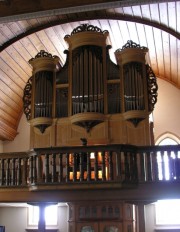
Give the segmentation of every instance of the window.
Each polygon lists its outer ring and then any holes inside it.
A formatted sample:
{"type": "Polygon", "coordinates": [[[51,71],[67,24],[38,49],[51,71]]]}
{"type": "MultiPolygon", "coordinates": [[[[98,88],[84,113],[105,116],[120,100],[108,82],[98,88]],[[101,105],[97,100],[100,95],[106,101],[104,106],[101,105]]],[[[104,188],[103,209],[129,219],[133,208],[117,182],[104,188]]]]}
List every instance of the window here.
{"type": "MultiPolygon", "coordinates": [[[[52,206],[47,206],[45,209],[45,217],[46,225],[49,226],[53,226],[57,225],[57,214],[58,210],[57,212],[58,206],[56,205],[50,205],[52,206]]],[[[29,206],[28,223],[29,225],[34,226],[38,225],[39,217],[39,207],[37,206],[29,206]]]]}
{"type": "Polygon", "coordinates": [[[172,200],[159,200],[156,204],[155,202],[156,216],[156,224],[159,225],[180,225],[180,213],[179,215],[180,209],[180,199],[176,199],[172,200]]]}
{"type": "MultiPolygon", "coordinates": [[[[172,165],[175,166],[176,164],[180,159],[180,154],[179,151],[177,157],[176,157],[174,152],[171,152],[171,154],[169,158],[167,152],[164,153],[163,158],[160,152],[158,152],[157,157],[158,166],[159,174],[159,180],[164,180],[162,179],[169,180],[170,178],[170,174],[173,179],[176,179],[179,174],[177,172],[173,173],[170,173],[170,162],[174,164],[172,165]],[[163,166],[164,164],[165,173],[165,177],[163,177],[163,166]]],[[[158,144],[159,145],[174,145],[178,144],[174,139],[167,137],[163,138],[158,144]]]]}

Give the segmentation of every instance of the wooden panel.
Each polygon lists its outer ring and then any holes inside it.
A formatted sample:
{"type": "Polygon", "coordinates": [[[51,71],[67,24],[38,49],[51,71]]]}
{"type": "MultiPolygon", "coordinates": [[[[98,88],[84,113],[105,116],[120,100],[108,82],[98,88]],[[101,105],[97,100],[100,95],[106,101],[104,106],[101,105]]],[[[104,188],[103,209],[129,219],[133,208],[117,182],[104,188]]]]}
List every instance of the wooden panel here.
{"type": "MultiPolygon", "coordinates": [[[[2,75],[2,79],[1,77],[3,84],[2,82],[3,88],[10,88],[12,92],[13,92],[21,98],[22,98],[23,93],[23,89],[17,84],[12,80],[11,81],[10,77],[5,74],[0,69],[0,75],[2,75]]],[[[24,86],[25,85],[21,86],[24,87],[24,86]]],[[[8,93],[10,93],[9,91],[8,93]]]]}
{"type": "Polygon", "coordinates": [[[34,47],[36,47],[36,48],[38,51],[43,50],[48,51],[47,47],[45,46],[39,38],[36,33],[35,34],[31,34],[33,35],[28,36],[30,40],[34,47]]]}
{"type": "Polygon", "coordinates": [[[13,98],[13,101],[17,103],[18,106],[19,104],[19,107],[22,107],[22,101],[21,97],[17,95],[17,94],[13,92],[11,88],[2,81],[0,83],[0,89],[1,91],[6,90],[6,95],[8,95],[12,100],[13,98]]]}
{"type": "Polygon", "coordinates": [[[159,8],[158,4],[150,4],[150,10],[151,20],[159,22],[159,8]]]}
{"type": "Polygon", "coordinates": [[[177,69],[178,65],[177,54],[177,39],[172,36],[170,36],[170,55],[171,63],[170,67],[171,73],[170,78],[169,78],[172,83],[177,83],[177,69]]]}
{"type": "MultiPolygon", "coordinates": [[[[35,46],[33,44],[29,38],[29,37],[30,36],[26,37],[22,39],[21,39],[20,43],[21,41],[22,46],[24,46],[29,53],[30,57],[29,59],[34,58],[37,53],[39,52],[35,46]]],[[[29,61],[27,57],[26,60],[27,61],[29,61]]]]}
{"type": "Polygon", "coordinates": [[[59,56],[60,59],[62,64],[65,63],[64,55],[62,55],[65,49],[64,50],[64,46],[62,46],[62,45],[59,41],[58,35],[57,35],[55,30],[53,29],[55,28],[49,28],[45,30],[48,37],[51,41],[52,45],[54,46],[53,50],[50,51],[54,54],[58,54],[56,55],[59,56]]]}
{"type": "Polygon", "coordinates": [[[0,133],[1,131],[0,136],[1,140],[10,140],[10,141],[14,139],[17,134],[17,130],[16,130],[8,125],[9,124],[4,123],[1,119],[0,124],[0,133]]]}
{"type": "MultiPolygon", "coordinates": [[[[20,113],[22,110],[22,105],[20,105],[16,102],[15,102],[13,98],[11,98],[7,95],[1,90],[0,95],[1,102],[2,100],[4,103],[5,104],[12,108],[12,109],[18,113],[20,113]]],[[[1,85],[1,79],[0,81],[0,87],[1,85]]]]}
{"type": "Polygon", "coordinates": [[[123,46],[130,38],[129,32],[127,26],[127,22],[123,21],[118,21],[119,27],[120,30],[122,35],[123,41],[123,46]]]}
{"type": "Polygon", "coordinates": [[[165,25],[168,25],[168,18],[167,11],[168,11],[167,7],[167,3],[160,3],[159,5],[160,13],[159,11],[160,17],[160,22],[165,25]]]}
{"type": "Polygon", "coordinates": [[[157,64],[158,72],[157,72],[159,76],[164,76],[164,57],[163,50],[162,35],[161,31],[159,29],[153,28],[154,40],[156,54],[157,64]]]}
{"type": "Polygon", "coordinates": [[[127,26],[130,36],[130,40],[131,40],[136,43],[139,44],[140,43],[139,40],[139,36],[137,32],[137,28],[136,23],[131,22],[127,22],[127,26]]]}
{"type": "Polygon", "coordinates": [[[23,59],[21,55],[14,47],[15,46],[10,46],[12,47],[8,47],[6,50],[8,53],[16,63],[16,65],[17,63],[26,74],[27,75],[29,76],[31,74],[31,70],[30,66],[27,62],[27,61],[23,59]]]}
{"type": "Polygon", "coordinates": [[[149,53],[151,61],[151,65],[153,70],[156,74],[157,76],[158,74],[158,70],[157,61],[156,50],[154,40],[153,28],[149,26],[145,26],[145,30],[147,41],[147,46],[149,49],[149,53]]]}
{"type": "Polygon", "coordinates": [[[151,19],[150,11],[150,7],[147,3],[147,5],[141,5],[142,17],[145,18],[151,19]]]}
{"type": "Polygon", "coordinates": [[[170,77],[170,52],[169,38],[169,34],[165,32],[162,32],[162,43],[163,49],[164,65],[164,77],[162,78],[167,79],[170,77]]]}
{"type": "MultiPolygon", "coordinates": [[[[26,82],[29,78],[29,77],[31,74],[31,70],[30,66],[27,66],[26,62],[25,64],[27,68],[27,69],[24,70],[25,67],[21,65],[23,65],[23,63],[19,63],[14,60],[15,58],[15,54],[12,52],[8,53],[9,49],[11,51],[11,49],[14,50],[12,47],[10,47],[12,48],[8,48],[8,50],[3,51],[1,54],[1,55],[5,61],[9,64],[10,64],[11,68],[22,78],[25,83],[26,83],[26,82]]],[[[0,65],[1,67],[1,62],[0,65]]]]}
{"type": "Polygon", "coordinates": [[[0,107],[1,111],[4,111],[5,112],[12,117],[16,119],[20,118],[19,117],[19,112],[15,111],[12,107],[8,105],[4,102],[1,100],[0,101],[0,107]]]}
{"type": "Polygon", "coordinates": [[[48,29],[44,30],[43,30],[37,33],[36,33],[39,39],[40,41],[41,39],[41,43],[43,43],[46,48],[46,51],[50,52],[52,55],[56,55],[59,56],[59,52],[62,52],[54,45],[56,45],[52,40],[50,33],[50,30],[48,29]],[[49,30],[49,33],[46,32],[49,30]]]}
{"type": "MultiPolygon", "coordinates": [[[[180,89],[180,65],[178,65],[177,76],[178,78],[176,86],[179,86],[180,89]]],[[[178,58],[178,63],[180,63],[180,41],[177,41],[178,57],[177,60],[178,58]]]]}
{"type": "Polygon", "coordinates": [[[17,119],[19,118],[14,118],[5,112],[3,110],[1,113],[1,122],[2,120],[5,124],[6,123],[11,127],[15,129],[17,128],[17,119]]]}
{"type": "Polygon", "coordinates": [[[2,80],[4,75],[4,77],[6,77],[10,78],[18,87],[23,89],[25,84],[25,81],[21,79],[21,77],[12,69],[12,65],[11,67],[9,62],[6,62],[6,59],[5,61],[3,56],[0,61],[0,68],[2,69],[0,69],[2,80]]]}

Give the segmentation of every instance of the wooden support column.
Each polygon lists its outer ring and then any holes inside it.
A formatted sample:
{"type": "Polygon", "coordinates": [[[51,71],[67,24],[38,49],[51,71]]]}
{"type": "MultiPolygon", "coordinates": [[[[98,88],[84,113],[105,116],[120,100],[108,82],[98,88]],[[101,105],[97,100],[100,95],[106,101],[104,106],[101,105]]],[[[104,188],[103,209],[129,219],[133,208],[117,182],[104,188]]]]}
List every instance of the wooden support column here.
{"type": "Polygon", "coordinates": [[[137,206],[138,206],[137,209],[137,213],[139,229],[138,232],[144,232],[145,230],[145,207],[144,203],[138,203],[137,206]]]}
{"type": "Polygon", "coordinates": [[[39,204],[39,217],[38,228],[38,232],[45,232],[46,230],[45,214],[45,210],[46,204],[39,204]]]}

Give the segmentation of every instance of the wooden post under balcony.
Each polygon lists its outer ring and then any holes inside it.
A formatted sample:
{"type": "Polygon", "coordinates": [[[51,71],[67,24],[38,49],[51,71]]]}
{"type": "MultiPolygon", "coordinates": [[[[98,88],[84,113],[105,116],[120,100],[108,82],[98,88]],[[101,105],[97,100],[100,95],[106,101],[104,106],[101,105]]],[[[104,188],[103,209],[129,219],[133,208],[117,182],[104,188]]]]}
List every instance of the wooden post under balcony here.
{"type": "Polygon", "coordinates": [[[39,207],[39,217],[38,228],[38,232],[45,232],[46,230],[45,215],[45,209],[46,205],[44,204],[40,204],[39,207]]]}
{"type": "Polygon", "coordinates": [[[140,221],[139,226],[139,232],[145,232],[145,214],[144,209],[145,211],[144,207],[144,203],[138,203],[138,217],[140,221]]]}

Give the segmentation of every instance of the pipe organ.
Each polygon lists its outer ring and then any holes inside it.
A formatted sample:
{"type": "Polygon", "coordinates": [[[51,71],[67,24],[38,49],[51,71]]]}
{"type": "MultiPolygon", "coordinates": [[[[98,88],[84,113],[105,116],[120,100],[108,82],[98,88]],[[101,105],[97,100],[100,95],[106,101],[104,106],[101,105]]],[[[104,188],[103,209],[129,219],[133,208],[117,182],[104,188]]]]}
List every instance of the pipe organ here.
{"type": "MultiPolygon", "coordinates": [[[[42,51],[29,61],[33,68],[33,74],[26,86],[24,92],[24,112],[31,126],[32,140],[35,138],[41,141],[41,139],[47,137],[44,141],[51,141],[48,145],[52,146],[77,144],[77,139],[85,137],[93,144],[95,140],[98,143],[129,143],[136,144],[134,140],[136,133],[142,133],[142,139],[146,133],[146,138],[141,145],[146,145],[150,144],[149,125],[149,115],[152,111],[157,100],[157,89],[156,78],[151,68],[146,63],[145,57],[148,49],[129,40],[121,49],[116,50],[115,55],[118,64],[112,62],[109,55],[109,50],[111,46],[107,44],[107,39],[109,35],[108,31],[103,31],[99,28],[88,24],[83,24],[73,30],[71,34],[64,36],[69,48],[65,52],[67,56],[66,61],[63,67],[57,68],[59,64],[59,58],[44,51],[42,51]],[[127,138],[132,130],[134,138],[127,138]],[[37,127],[42,132],[38,133],[37,127]]],[[[31,147],[36,147],[33,141],[31,147]]]]}
{"type": "MultiPolygon", "coordinates": [[[[55,74],[56,66],[59,61],[59,58],[55,56],[54,57],[50,54],[44,51],[40,51],[35,57],[36,58],[32,58],[29,62],[33,67],[32,86],[31,107],[29,107],[32,111],[28,111],[28,115],[27,117],[31,119],[31,121],[32,125],[38,128],[43,134],[45,130],[45,129],[52,124],[52,120],[55,116],[54,111],[55,111],[54,104],[55,93],[54,92],[55,78],[55,74]]],[[[27,85],[25,88],[24,95],[24,99],[27,98],[27,85]]],[[[29,87],[29,82],[28,85],[29,87]]]]}
{"type": "MultiPolygon", "coordinates": [[[[140,121],[148,117],[149,113],[151,112],[154,107],[155,102],[150,102],[148,95],[152,95],[147,90],[151,88],[148,84],[148,80],[149,78],[146,71],[147,67],[145,56],[148,51],[148,48],[138,45],[132,41],[128,41],[121,49],[116,50],[115,54],[119,65],[121,68],[122,86],[121,84],[122,102],[122,112],[125,119],[131,121],[136,127],[140,121]]],[[[154,92],[157,100],[157,84],[155,84],[156,91],[154,92]]]]}

